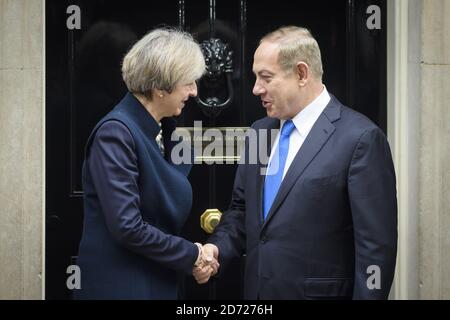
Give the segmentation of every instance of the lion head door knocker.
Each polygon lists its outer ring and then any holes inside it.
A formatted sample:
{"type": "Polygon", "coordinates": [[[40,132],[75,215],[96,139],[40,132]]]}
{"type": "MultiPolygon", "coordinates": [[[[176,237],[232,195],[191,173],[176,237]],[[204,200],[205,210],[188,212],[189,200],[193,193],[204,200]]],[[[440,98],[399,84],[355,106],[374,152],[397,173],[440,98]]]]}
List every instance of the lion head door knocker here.
{"type": "Polygon", "coordinates": [[[232,59],[233,51],[229,50],[229,45],[218,39],[212,38],[202,42],[200,46],[205,57],[206,69],[206,73],[199,82],[199,86],[202,90],[200,95],[200,89],[196,101],[206,116],[213,118],[216,117],[232,103],[234,96],[233,85],[232,83],[233,63],[232,59]]]}

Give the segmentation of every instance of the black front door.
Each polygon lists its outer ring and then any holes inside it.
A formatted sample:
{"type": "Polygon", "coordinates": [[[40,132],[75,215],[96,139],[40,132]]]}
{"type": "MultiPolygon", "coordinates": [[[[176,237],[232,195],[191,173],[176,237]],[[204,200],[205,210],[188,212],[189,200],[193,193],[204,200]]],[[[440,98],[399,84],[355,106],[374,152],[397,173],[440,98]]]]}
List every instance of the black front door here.
{"type": "MultiPolygon", "coordinates": [[[[66,299],[71,297],[66,282],[71,273],[68,267],[75,264],[82,227],[83,215],[81,177],[84,144],[95,123],[116,104],[127,90],[121,79],[120,67],[121,59],[133,43],[154,27],[164,25],[176,26],[193,33],[198,41],[211,47],[225,45],[222,55],[228,66],[227,73],[220,74],[213,84],[210,79],[200,85],[200,101],[191,100],[178,120],[179,127],[192,128],[195,121],[201,121],[203,128],[247,128],[256,120],[266,115],[257,97],[251,94],[254,79],[252,68],[253,53],[259,40],[263,35],[279,26],[293,24],[309,28],[317,39],[321,48],[325,74],[324,82],[328,90],[344,103],[365,114],[386,131],[386,1],[353,0],[279,1],[253,0],[171,0],[161,1],[139,0],[118,1],[94,0],[46,0],[46,265],[46,299],[66,299]],[[379,24],[373,23],[379,17],[379,24]]],[[[206,209],[215,208],[225,211],[230,201],[236,162],[222,165],[201,163],[194,166],[190,178],[194,193],[192,213],[183,231],[183,236],[192,241],[206,241],[208,234],[200,228],[200,216],[206,209]]],[[[180,278],[182,299],[238,299],[242,298],[243,257],[232,263],[223,278],[203,286],[197,286],[191,277],[180,278]]]]}

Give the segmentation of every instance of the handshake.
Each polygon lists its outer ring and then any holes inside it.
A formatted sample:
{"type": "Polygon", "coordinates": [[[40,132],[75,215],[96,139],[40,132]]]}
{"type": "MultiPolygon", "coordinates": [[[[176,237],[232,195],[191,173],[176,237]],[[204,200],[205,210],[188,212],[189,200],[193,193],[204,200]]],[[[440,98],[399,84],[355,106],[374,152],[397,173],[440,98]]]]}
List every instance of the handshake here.
{"type": "Polygon", "coordinates": [[[202,246],[200,243],[195,243],[199,249],[199,256],[193,268],[192,273],[198,284],[204,284],[208,282],[211,276],[213,276],[217,274],[219,267],[218,259],[219,251],[217,246],[208,243],[202,246]]]}

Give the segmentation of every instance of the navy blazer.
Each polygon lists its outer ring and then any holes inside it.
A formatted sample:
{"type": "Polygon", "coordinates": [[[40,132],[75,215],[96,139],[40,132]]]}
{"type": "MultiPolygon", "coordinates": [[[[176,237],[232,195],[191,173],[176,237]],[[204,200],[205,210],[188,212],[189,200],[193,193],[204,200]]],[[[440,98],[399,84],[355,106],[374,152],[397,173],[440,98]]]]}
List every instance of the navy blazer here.
{"type": "Polygon", "coordinates": [[[196,245],[178,236],[191,209],[192,199],[192,189],[186,177],[189,171],[189,166],[176,166],[170,160],[169,154],[174,145],[170,137],[175,128],[174,119],[163,119],[163,133],[166,151],[166,159],[162,156],[155,140],[160,127],[144,107],[132,94],[128,93],[122,101],[105,117],[97,124],[88,140],[83,171],[84,205],[84,227],[79,249],[78,264],[81,270],[81,290],[76,290],[74,294],[77,299],[177,299],[177,271],[191,273],[193,265],[198,256],[198,249],[196,245]]]}
{"type": "MultiPolygon", "coordinates": [[[[395,174],[389,146],[384,133],[366,117],[344,106],[333,95],[331,100],[313,127],[288,170],[266,220],[262,219],[262,202],[264,178],[261,174],[262,164],[240,164],[237,170],[231,204],[209,241],[219,247],[219,259],[223,267],[233,257],[246,253],[244,293],[246,299],[386,299],[390,291],[395,269],[397,241],[397,210],[395,174]]],[[[265,118],[254,123],[252,128],[258,131],[266,129],[279,129],[280,120],[265,118]]],[[[248,158],[249,144],[259,146],[258,134],[255,141],[247,141],[245,151],[248,158]]]]}

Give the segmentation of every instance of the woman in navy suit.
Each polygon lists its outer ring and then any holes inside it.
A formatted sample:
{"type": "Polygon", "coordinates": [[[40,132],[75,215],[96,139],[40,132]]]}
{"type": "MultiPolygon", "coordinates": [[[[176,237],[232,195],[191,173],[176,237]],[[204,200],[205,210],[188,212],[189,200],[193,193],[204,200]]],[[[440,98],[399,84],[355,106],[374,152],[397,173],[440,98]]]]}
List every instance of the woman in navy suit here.
{"type": "Polygon", "coordinates": [[[201,246],[177,236],[188,216],[192,202],[192,190],[187,177],[189,165],[175,165],[170,156],[174,144],[170,139],[176,125],[171,117],[179,115],[189,97],[197,95],[196,80],[200,78],[205,70],[204,58],[198,45],[189,34],[169,28],[153,30],[134,45],[123,60],[122,74],[129,91],[120,103],[96,125],[88,140],[83,168],[84,208],[84,227],[79,249],[78,265],[81,270],[81,288],[74,293],[76,299],[177,299],[177,272],[191,273],[193,266],[202,263],[201,246]]]}

